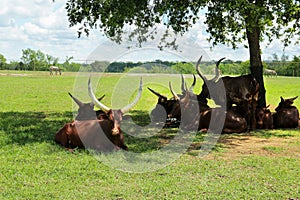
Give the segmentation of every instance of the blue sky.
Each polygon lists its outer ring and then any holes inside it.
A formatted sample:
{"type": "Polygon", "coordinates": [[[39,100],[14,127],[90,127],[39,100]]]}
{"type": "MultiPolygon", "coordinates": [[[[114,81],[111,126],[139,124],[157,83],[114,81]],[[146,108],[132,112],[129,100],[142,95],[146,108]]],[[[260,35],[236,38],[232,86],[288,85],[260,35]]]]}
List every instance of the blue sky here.
{"type": "MultiPolygon", "coordinates": [[[[55,0],[55,4],[50,0],[0,0],[0,54],[4,55],[8,61],[18,61],[22,54],[22,49],[30,48],[34,50],[40,50],[45,53],[59,58],[61,62],[65,61],[66,57],[74,56],[74,61],[81,61],[97,59],[116,60],[123,56],[120,55],[127,55],[126,59],[139,59],[143,60],[156,59],[163,59],[169,57],[156,50],[156,41],[146,44],[144,49],[133,48],[130,50],[127,49],[128,44],[124,44],[120,46],[114,44],[105,38],[98,30],[92,31],[88,38],[84,35],[80,38],[77,37],[77,27],[70,28],[68,22],[65,9],[66,0],[55,0]]],[[[249,57],[248,49],[242,47],[237,50],[233,50],[229,47],[222,45],[210,49],[210,45],[206,40],[208,36],[205,31],[204,16],[201,16],[201,20],[184,37],[179,39],[179,43],[181,50],[180,52],[169,52],[169,54],[175,54],[179,57],[184,57],[191,60],[195,60],[201,55],[206,55],[208,60],[210,59],[217,60],[222,57],[234,60],[247,60],[249,57]]],[[[263,53],[262,56],[263,60],[270,59],[275,52],[280,58],[283,53],[283,46],[280,41],[274,40],[268,47],[265,42],[261,44],[263,53]]],[[[293,45],[285,49],[285,53],[290,59],[295,55],[299,56],[300,46],[293,45]]]]}

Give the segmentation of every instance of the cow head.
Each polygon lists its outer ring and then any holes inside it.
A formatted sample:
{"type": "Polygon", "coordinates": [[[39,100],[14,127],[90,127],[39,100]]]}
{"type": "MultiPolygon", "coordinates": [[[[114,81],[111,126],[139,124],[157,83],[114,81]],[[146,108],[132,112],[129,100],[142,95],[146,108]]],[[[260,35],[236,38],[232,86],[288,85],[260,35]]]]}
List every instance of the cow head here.
{"type": "Polygon", "coordinates": [[[270,104],[266,107],[262,108],[257,108],[256,111],[255,115],[256,119],[256,128],[261,129],[272,129],[273,127],[273,117],[271,111],[269,109],[270,104]]]}
{"type": "Polygon", "coordinates": [[[285,99],[282,97],[280,97],[281,100],[279,104],[275,109],[277,111],[278,111],[283,108],[288,108],[295,107],[291,105],[295,102],[293,101],[299,97],[297,96],[292,98],[286,99],[285,99]]]}
{"type": "Polygon", "coordinates": [[[121,129],[120,125],[124,114],[128,112],[131,108],[137,104],[141,96],[142,92],[142,78],[140,79],[140,83],[138,93],[136,97],[133,102],[124,107],[120,109],[114,110],[108,107],[99,101],[95,96],[94,92],[93,92],[90,78],[89,77],[88,86],[89,95],[93,103],[94,101],[95,105],[102,109],[104,111],[105,111],[109,119],[113,121],[114,125],[112,130],[112,134],[114,135],[121,134],[121,129]]]}
{"type": "Polygon", "coordinates": [[[170,112],[169,117],[171,117],[175,118],[180,117],[181,121],[181,128],[184,130],[196,130],[198,127],[200,114],[200,110],[199,103],[195,94],[191,91],[186,88],[185,94],[184,96],[180,98],[174,91],[172,87],[171,82],[169,82],[169,88],[173,96],[173,97],[176,101],[177,102],[173,104],[173,108],[170,112]]]}
{"type": "Polygon", "coordinates": [[[151,120],[154,122],[163,122],[163,124],[166,120],[167,116],[172,108],[174,103],[177,102],[173,99],[169,99],[169,101],[166,96],[162,95],[159,93],[155,91],[148,87],[149,92],[150,91],[158,97],[158,99],[157,103],[155,107],[151,112],[150,117],[151,115],[151,120]]]}
{"type": "MultiPolygon", "coordinates": [[[[164,96],[148,87],[149,90],[158,97],[158,100],[156,106],[151,112],[151,120],[155,122],[165,122],[167,118],[167,123],[176,124],[179,120],[180,122],[180,109],[179,105],[178,100],[177,98],[186,96],[186,92],[187,92],[183,75],[181,75],[181,90],[182,94],[174,96],[170,99],[169,99],[165,96],[164,96]],[[177,106],[179,110],[179,113],[175,115],[174,116],[170,115],[171,110],[175,109],[177,106]]],[[[190,91],[192,92],[196,83],[196,78],[194,74],[193,75],[194,79],[192,84],[189,90],[190,91]]]]}
{"type": "MultiPolygon", "coordinates": [[[[92,102],[88,103],[84,103],[79,100],[73,96],[72,95],[71,93],[68,93],[75,103],[79,106],[78,111],[78,113],[76,117],[74,118],[77,120],[86,120],[97,119],[98,115],[102,113],[100,109],[100,111],[95,111],[94,108],[94,103],[92,102]]],[[[104,98],[104,96],[106,95],[104,95],[97,100],[100,101],[104,98]]]]}

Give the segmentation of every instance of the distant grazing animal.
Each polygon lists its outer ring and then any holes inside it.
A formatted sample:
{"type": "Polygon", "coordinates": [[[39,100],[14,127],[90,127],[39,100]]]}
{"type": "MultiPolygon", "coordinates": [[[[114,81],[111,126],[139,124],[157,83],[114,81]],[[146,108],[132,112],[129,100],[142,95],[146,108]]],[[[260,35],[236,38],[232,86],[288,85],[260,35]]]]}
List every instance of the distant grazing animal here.
{"type": "Polygon", "coordinates": [[[255,111],[257,103],[256,102],[258,99],[259,85],[255,78],[251,74],[234,77],[224,76],[225,77],[220,77],[219,69],[218,68],[220,63],[224,58],[220,59],[216,64],[215,71],[216,75],[212,79],[208,80],[200,71],[200,64],[202,57],[201,55],[196,65],[196,70],[198,74],[204,82],[201,93],[198,95],[198,99],[200,102],[207,103],[207,98],[213,99],[216,104],[224,107],[226,104],[226,109],[230,110],[234,103],[241,109],[244,110],[245,115],[248,125],[248,130],[254,129],[256,124],[255,119],[255,111]]]}
{"type": "Polygon", "coordinates": [[[243,117],[236,113],[231,110],[226,110],[222,108],[211,108],[205,109],[208,107],[207,105],[203,108],[201,108],[201,104],[198,103],[196,96],[187,91],[185,97],[179,98],[173,90],[170,82],[169,88],[172,94],[174,95],[177,102],[173,107],[172,112],[171,110],[170,116],[175,117],[180,114],[183,119],[180,126],[184,130],[190,131],[191,130],[200,130],[212,128],[211,132],[216,127],[221,129],[223,133],[240,133],[245,131],[247,127],[247,122],[243,117]],[[222,118],[224,118],[224,124],[222,124],[222,118]]]}
{"type": "Polygon", "coordinates": [[[264,75],[269,76],[277,76],[277,72],[275,70],[269,69],[265,69],[264,71],[264,75]]]}
{"type": "MultiPolygon", "coordinates": [[[[94,103],[92,102],[88,103],[84,103],[79,100],[69,93],[68,93],[75,103],[79,106],[77,115],[75,118],[75,120],[81,121],[86,120],[101,119],[108,118],[105,116],[106,114],[104,111],[100,110],[95,111],[94,108],[94,103]]],[[[104,98],[104,96],[106,95],[104,95],[97,100],[100,101],[104,98]]]]}
{"type": "Polygon", "coordinates": [[[299,96],[295,96],[297,97],[286,99],[280,97],[281,100],[279,104],[275,109],[276,112],[273,115],[274,128],[296,128],[298,127],[299,119],[299,113],[298,109],[294,106],[291,105],[295,102],[293,101],[299,96]]]}
{"type": "Polygon", "coordinates": [[[271,111],[269,109],[269,104],[267,107],[261,108],[257,108],[256,111],[256,128],[259,129],[273,129],[273,117],[271,111]]]}
{"type": "Polygon", "coordinates": [[[57,75],[59,73],[60,76],[61,74],[61,69],[57,66],[51,66],[49,67],[50,73],[50,75],[53,75],[53,71],[55,71],[55,75],[57,75]]]}

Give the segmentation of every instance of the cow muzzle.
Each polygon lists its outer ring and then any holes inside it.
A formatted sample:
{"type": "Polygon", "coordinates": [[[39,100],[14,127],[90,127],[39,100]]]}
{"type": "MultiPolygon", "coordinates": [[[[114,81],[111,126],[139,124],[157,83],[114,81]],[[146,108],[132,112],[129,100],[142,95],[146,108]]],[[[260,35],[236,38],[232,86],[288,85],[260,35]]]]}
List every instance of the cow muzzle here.
{"type": "Polygon", "coordinates": [[[113,136],[120,134],[120,130],[117,128],[113,128],[112,131],[112,135],[115,135],[113,136]]]}

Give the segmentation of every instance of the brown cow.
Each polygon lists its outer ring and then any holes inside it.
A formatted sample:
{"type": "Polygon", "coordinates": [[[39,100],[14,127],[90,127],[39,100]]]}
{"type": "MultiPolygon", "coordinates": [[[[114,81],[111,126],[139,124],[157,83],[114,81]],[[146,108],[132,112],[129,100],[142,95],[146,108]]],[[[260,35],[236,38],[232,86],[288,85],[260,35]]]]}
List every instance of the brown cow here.
{"type": "Polygon", "coordinates": [[[298,96],[295,96],[297,97],[287,99],[281,98],[280,96],[281,100],[278,106],[275,110],[276,111],[273,115],[274,128],[296,128],[298,127],[299,119],[299,113],[298,109],[294,106],[292,106],[292,105],[294,101],[298,96]]]}
{"type": "Polygon", "coordinates": [[[263,108],[257,108],[256,111],[256,128],[259,129],[273,129],[273,117],[271,112],[268,107],[270,106],[268,105],[267,107],[263,108]]]}
{"type": "Polygon", "coordinates": [[[199,68],[202,56],[201,56],[198,61],[196,65],[196,70],[198,74],[204,82],[201,93],[198,96],[198,100],[201,102],[207,103],[207,98],[213,99],[216,104],[226,108],[228,111],[235,103],[241,111],[242,109],[244,113],[243,117],[247,119],[248,126],[248,130],[254,129],[256,125],[255,118],[255,111],[257,103],[256,102],[258,99],[259,85],[255,78],[251,74],[234,77],[224,76],[226,77],[220,77],[219,69],[218,68],[220,63],[224,58],[220,59],[216,64],[215,70],[216,76],[209,81],[201,72],[199,68]]]}
{"type": "Polygon", "coordinates": [[[128,150],[127,146],[124,143],[123,138],[118,135],[112,135],[113,122],[110,120],[89,120],[79,121],[75,120],[75,121],[66,124],[56,133],[55,138],[56,143],[57,143],[68,149],[80,148],[84,148],[91,149],[104,152],[121,149],[128,150]]]}
{"type": "Polygon", "coordinates": [[[184,130],[204,130],[211,129],[211,131],[216,131],[220,130],[224,133],[240,133],[245,131],[247,127],[247,123],[245,119],[240,115],[230,110],[227,111],[222,108],[217,108],[201,109],[201,104],[197,101],[197,97],[191,93],[187,92],[185,97],[180,99],[173,90],[170,82],[170,90],[174,96],[177,101],[172,110],[170,115],[173,117],[180,115],[185,118],[182,121],[181,128],[184,130]]]}
{"type": "MultiPolygon", "coordinates": [[[[141,78],[139,91],[134,101],[130,104],[121,109],[117,110],[113,110],[109,109],[96,98],[92,90],[90,79],[89,78],[88,86],[89,94],[93,102],[98,106],[102,108],[106,112],[105,116],[101,120],[95,119],[96,115],[91,106],[86,105],[85,109],[86,108],[90,114],[86,114],[80,111],[77,117],[80,119],[88,119],[83,121],[76,120],[70,123],[65,124],[56,134],[55,139],[56,142],[67,148],[73,148],[77,147],[82,148],[89,148],[101,151],[110,151],[114,149],[122,149],[126,150],[128,149],[124,142],[124,137],[120,127],[120,123],[122,119],[124,113],[128,112],[138,101],[140,99],[142,90],[142,80],[141,78]]],[[[77,99],[75,101],[74,97],[72,97],[75,102],[80,105],[79,107],[82,108],[85,106],[77,99]]]]}

